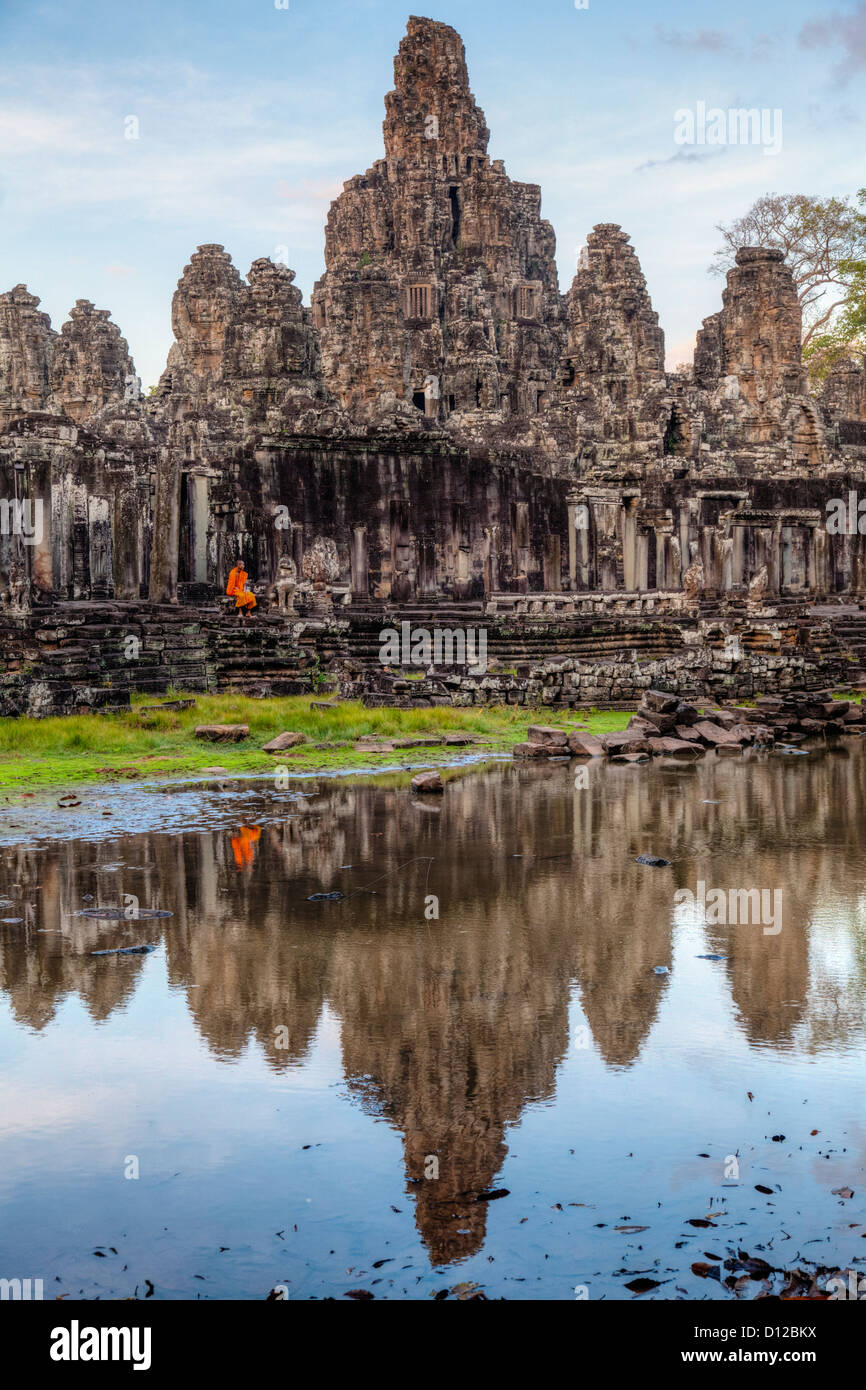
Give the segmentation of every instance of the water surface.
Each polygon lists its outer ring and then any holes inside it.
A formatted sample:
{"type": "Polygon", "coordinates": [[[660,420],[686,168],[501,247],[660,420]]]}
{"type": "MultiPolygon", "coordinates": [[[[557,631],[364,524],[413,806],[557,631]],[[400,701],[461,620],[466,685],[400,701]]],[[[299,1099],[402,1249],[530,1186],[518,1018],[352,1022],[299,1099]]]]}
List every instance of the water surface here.
{"type": "Polygon", "coordinates": [[[0,918],[0,959],[0,1276],[44,1278],[46,1296],[145,1297],[150,1280],[156,1298],[264,1298],[278,1284],[293,1298],[341,1297],[360,1287],[380,1298],[417,1298],[473,1281],[490,1297],[626,1299],[635,1276],[659,1281],[646,1298],[731,1298],[718,1282],[691,1273],[691,1263],[745,1249],[787,1269],[805,1261],[858,1267],[864,1260],[866,945],[863,875],[866,762],[861,741],[800,757],[764,753],[636,768],[589,765],[588,786],[576,789],[574,764],[466,769],[441,798],[414,798],[408,788],[314,778],[291,789],[86,791],[80,814],[60,812],[54,837],[20,796],[8,807],[0,852],[0,918]],[[783,930],[767,935],[760,924],[710,926],[673,894],[697,885],[783,890],[783,930]],[[80,913],[139,905],[171,917],[105,920],[80,913]],[[94,956],[91,952],[142,943],[157,947],[147,956],[94,956]],[[665,870],[635,864],[646,851],[672,860],[665,870]]]}

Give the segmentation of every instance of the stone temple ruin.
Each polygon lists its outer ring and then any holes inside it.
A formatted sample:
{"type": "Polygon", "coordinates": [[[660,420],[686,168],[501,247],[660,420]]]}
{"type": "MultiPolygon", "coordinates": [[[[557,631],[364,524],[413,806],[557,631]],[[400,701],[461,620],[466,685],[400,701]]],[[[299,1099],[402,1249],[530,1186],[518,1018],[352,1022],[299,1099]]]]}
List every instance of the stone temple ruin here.
{"type": "Polygon", "coordinates": [[[221,245],[200,245],[181,275],[172,305],[173,345],[155,395],[143,399],[126,341],[107,313],[80,299],[58,334],[23,284],[0,296],[0,713],[121,706],[132,689],[231,687],[276,693],[309,688],[313,669],[375,701],[409,699],[408,684],[377,662],[377,635],[385,621],[486,625],[494,663],[482,676],[452,669],[411,684],[413,700],[628,701],[650,684],[719,695],[857,678],[866,637],[866,550],[860,534],[830,534],[826,503],[858,491],[866,476],[866,363],[846,361],[812,394],[801,361],[801,315],[792,275],[776,250],[740,249],[718,312],[702,323],[692,371],[665,372],[664,340],[635,251],[620,226],[603,223],[590,231],[571,287],[559,292],[553,227],[541,217],[541,189],[515,181],[487,153],[489,130],[471,92],[461,38],[447,25],[412,17],[395,61],[395,89],[386,96],[385,157],[346,183],[327,216],[324,271],[306,308],[291,270],[262,257],[243,280],[221,245]],[[228,571],[243,558],[260,605],[243,631],[223,595],[228,571]]]}

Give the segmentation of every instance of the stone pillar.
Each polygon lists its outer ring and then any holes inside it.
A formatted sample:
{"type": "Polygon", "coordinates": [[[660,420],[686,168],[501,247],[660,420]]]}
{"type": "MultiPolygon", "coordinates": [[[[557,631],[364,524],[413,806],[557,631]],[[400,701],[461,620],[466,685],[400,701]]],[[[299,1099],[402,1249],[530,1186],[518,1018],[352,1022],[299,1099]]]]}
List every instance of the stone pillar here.
{"type": "Polygon", "coordinates": [[[208,553],[207,549],[209,514],[209,481],[207,473],[196,470],[188,473],[188,499],[190,532],[191,572],[193,582],[197,584],[208,584],[208,553]]]}
{"type": "Polygon", "coordinates": [[[497,592],[500,584],[499,571],[499,526],[494,524],[488,528],[484,528],[484,535],[486,544],[483,574],[485,596],[497,592]]]}
{"type": "Polygon", "coordinates": [[[177,594],[180,494],[180,467],[178,455],[175,450],[161,450],[156,469],[156,490],[154,502],[154,518],[149,597],[152,603],[177,604],[177,594]]]}
{"type": "Polygon", "coordinates": [[[732,576],[732,583],[736,586],[743,586],[746,581],[745,573],[746,569],[745,550],[746,529],[741,525],[737,525],[732,528],[733,539],[732,576]]]}
{"type": "Polygon", "coordinates": [[[678,533],[683,575],[690,562],[690,543],[693,538],[690,522],[691,518],[690,504],[687,502],[680,505],[678,511],[678,533]]]}
{"type": "Polygon", "coordinates": [[[655,528],[656,570],[656,589],[660,591],[668,587],[666,543],[666,537],[664,532],[658,528],[655,528]]]}
{"type": "Polygon", "coordinates": [[[113,540],[112,552],[115,596],[119,599],[128,601],[140,599],[141,569],[141,509],[137,489],[131,486],[118,489],[114,499],[113,540]]]}
{"type": "Polygon", "coordinates": [[[109,503],[106,498],[90,496],[88,500],[88,565],[90,577],[90,596],[94,598],[105,598],[113,596],[112,549],[109,503]]]}
{"type": "Polygon", "coordinates": [[[594,523],[593,532],[595,539],[596,583],[605,592],[615,592],[617,588],[617,554],[621,552],[617,526],[620,505],[610,497],[592,497],[591,502],[594,523]]]}
{"type": "Polygon", "coordinates": [[[624,500],[623,511],[623,562],[624,584],[626,591],[633,592],[637,586],[637,511],[640,499],[634,498],[629,498],[624,500]]]}
{"type": "Polygon", "coordinates": [[[779,536],[778,529],[769,527],[758,527],[755,531],[755,543],[756,557],[755,572],[759,572],[762,566],[766,565],[768,577],[767,595],[779,595],[779,536]]]}
{"type": "Polygon", "coordinates": [[[35,589],[49,594],[53,589],[53,577],[52,556],[53,552],[51,495],[49,489],[47,496],[43,495],[42,488],[35,484],[31,475],[28,496],[42,503],[43,523],[41,538],[32,546],[24,547],[30,554],[30,579],[35,589]]]}
{"type": "Polygon", "coordinates": [[[702,527],[700,534],[701,550],[701,560],[704,571],[704,586],[706,594],[713,595],[718,591],[718,583],[716,559],[716,528],[710,525],[702,527]]]}
{"type": "Polygon", "coordinates": [[[350,557],[352,595],[363,598],[368,597],[369,591],[367,528],[364,524],[353,527],[350,557]]]}
{"type": "Polygon", "coordinates": [[[779,596],[781,589],[781,519],[770,532],[770,552],[771,562],[768,566],[770,582],[769,593],[775,596],[779,596]]]}
{"type": "Polygon", "coordinates": [[[807,536],[807,571],[809,592],[814,597],[821,597],[827,593],[826,552],[826,532],[823,525],[819,524],[808,529],[807,536]]]}
{"type": "Polygon", "coordinates": [[[569,584],[572,591],[587,590],[590,586],[591,576],[590,553],[590,517],[589,508],[584,498],[572,494],[568,505],[569,584]]]}
{"type": "Polygon", "coordinates": [[[646,591],[648,587],[649,543],[649,532],[644,529],[639,533],[637,545],[637,588],[641,591],[646,591]]]}
{"type": "Polygon", "coordinates": [[[561,578],[561,541],[558,535],[549,534],[545,539],[545,547],[543,561],[543,584],[546,592],[560,592],[562,587],[561,578]]]}
{"type": "Polygon", "coordinates": [[[733,562],[734,540],[731,535],[722,539],[720,543],[721,553],[721,586],[724,594],[730,593],[733,583],[733,562]]]}

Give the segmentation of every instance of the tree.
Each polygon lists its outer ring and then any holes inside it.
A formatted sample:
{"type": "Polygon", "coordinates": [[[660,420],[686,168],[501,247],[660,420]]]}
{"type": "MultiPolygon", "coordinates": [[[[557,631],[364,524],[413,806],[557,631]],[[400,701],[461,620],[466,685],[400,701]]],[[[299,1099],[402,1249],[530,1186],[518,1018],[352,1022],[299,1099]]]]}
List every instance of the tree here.
{"type": "Polygon", "coordinates": [[[710,272],[722,275],[733,264],[736,251],[743,246],[763,246],[782,250],[795,282],[803,314],[803,354],[814,376],[822,377],[841,356],[864,351],[866,328],[866,188],[859,190],[856,205],[848,197],[823,199],[806,196],[769,194],[759,198],[745,215],[727,226],[718,225],[724,244],[716,253],[710,272]]]}
{"type": "Polygon", "coordinates": [[[822,380],[837,362],[846,357],[858,358],[866,355],[866,262],[861,261],[852,272],[848,298],[836,316],[824,331],[813,335],[808,345],[804,346],[804,358],[808,363],[810,375],[818,381],[822,380]]]}

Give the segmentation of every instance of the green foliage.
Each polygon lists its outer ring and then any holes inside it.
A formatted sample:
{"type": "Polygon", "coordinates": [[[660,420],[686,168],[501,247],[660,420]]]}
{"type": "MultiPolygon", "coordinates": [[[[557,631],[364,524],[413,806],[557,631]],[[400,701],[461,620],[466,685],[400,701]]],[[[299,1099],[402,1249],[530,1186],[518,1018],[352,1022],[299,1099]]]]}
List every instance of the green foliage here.
{"type": "Polygon", "coordinates": [[[837,363],[846,358],[858,359],[866,356],[866,258],[847,267],[850,278],[847,298],[825,332],[816,335],[804,347],[803,356],[809,367],[810,378],[817,381],[823,380],[837,363]]]}
{"type": "Polygon", "coordinates": [[[711,270],[720,274],[732,266],[737,249],[744,246],[765,246],[782,250],[795,282],[803,314],[803,356],[814,379],[821,379],[842,356],[863,354],[866,335],[866,188],[861,188],[854,203],[849,197],[824,199],[803,195],[763,195],[744,216],[727,226],[717,227],[724,239],[711,270]]]}
{"type": "MultiPolygon", "coordinates": [[[[502,751],[525,739],[529,723],[553,723],[562,727],[587,726],[596,734],[624,728],[630,715],[622,711],[563,712],[514,706],[481,707],[385,708],[368,709],[359,702],[344,701],[328,709],[312,709],[310,695],[260,700],[233,693],[190,697],[173,690],[169,698],[196,698],[195,708],[140,714],[140,706],[153,703],[153,696],[135,696],[129,712],[43,719],[0,719],[0,785],[33,787],[104,781],[113,777],[163,778],[194,773],[217,763],[236,775],[269,774],[279,762],[298,772],[368,768],[395,756],[355,752],[352,745],[366,735],[381,739],[465,732],[488,741],[491,751],[502,751]],[[248,724],[251,736],[241,744],[220,745],[196,741],[193,730],[199,724],[248,724]],[[309,742],[275,759],[260,751],[263,745],[287,729],[306,734],[309,742]]],[[[428,750],[438,758],[440,749],[428,750]]]]}

